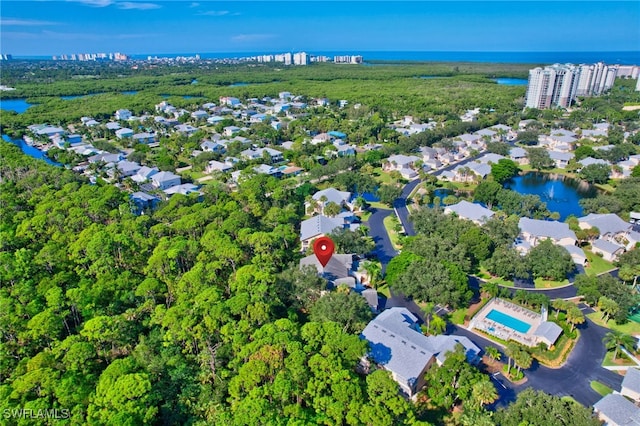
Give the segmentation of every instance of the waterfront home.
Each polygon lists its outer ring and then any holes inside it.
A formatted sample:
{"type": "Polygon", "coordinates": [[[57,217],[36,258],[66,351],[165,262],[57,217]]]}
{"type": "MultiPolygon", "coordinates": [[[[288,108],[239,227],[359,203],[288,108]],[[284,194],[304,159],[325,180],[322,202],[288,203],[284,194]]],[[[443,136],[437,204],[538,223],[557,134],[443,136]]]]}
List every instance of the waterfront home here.
{"type": "Polygon", "coordinates": [[[640,408],[635,405],[630,401],[620,394],[616,393],[612,393],[605,396],[593,405],[594,411],[598,418],[608,426],[636,426],[640,425],[640,408]]]}
{"type": "Polygon", "coordinates": [[[442,365],[446,359],[447,353],[455,351],[461,345],[469,363],[478,363],[481,350],[465,336],[451,335],[427,336],[422,334],[417,317],[405,308],[395,307],[386,310],[381,313],[366,326],[360,337],[368,342],[369,351],[367,357],[379,367],[390,372],[393,380],[397,382],[402,392],[407,396],[412,397],[421,390],[425,383],[425,374],[433,364],[442,365]]]}
{"type": "MultiPolygon", "coordinates": [[[[317,210],[320,214],[324,214],[324,207],[330,203],[334,203],[348,210],[352,210],[353,206],[351,202],[352,196],[352,192],[340,191],[331,187],[326,189],[319,191],[312,195],[314,202],[313,211],[317,210]]],[[[305,205],[305,211],[313,206],[307,202],[305,205]]]]}
{"type": "Polygon", "coordinates": [[[636,403],[640,402],[640,370],[637,368],[629,367],[622,382],[621,389],[620,393],[624,396],[628,397],[635,401],[636,403]]]}
{"type": "Polygon", "coordinates": [[[570,160],[574,158],[574,154],[565,152],[556,151],[548,151],[550,157],[554,162],[556,168],[560,168],[562,169],[566,168],[570,160]]]}
{"type": "Polygon", "coordinates": [[[166,171],[162,171],[152,175],[151,180],[152,184],[157,188],[163,190],[167,189],[173,186],[181,185],[181,178],[171,172],[166,171]]]}
{"type": "Polygon", "coordinates": [[[515,147],[510,150],[509,154],[509,158],[513,161],[520,165],[525,165],[529,163],[527,152],[525,149],[519,147],[515,147]]]}
{"type": "Polygon", "coordinates": [[[479,225],[486,223],[495,213],[491,210],[484,207],[479,204],[463,200],[455,204],[445,207],[444,212],[446,214],[456,214],[460,219],[469,220],[479,225]]]}

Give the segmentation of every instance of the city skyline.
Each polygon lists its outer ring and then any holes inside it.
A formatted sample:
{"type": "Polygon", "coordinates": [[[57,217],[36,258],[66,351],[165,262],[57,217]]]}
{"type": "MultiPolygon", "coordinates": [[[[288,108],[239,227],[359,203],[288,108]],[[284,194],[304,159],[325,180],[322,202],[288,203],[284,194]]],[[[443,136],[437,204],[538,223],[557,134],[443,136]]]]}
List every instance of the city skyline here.
{"type": "Polygon", "coordinates": [[[85,52],[120,51],[127,54],[198,52],[355,51],[604,51],[637,51],[640,44],[640,3],[627,1],[560,2],[448,1],[371,2],[365,1],[338,2],[244,1],[227,2],[195,1],[168,1],[71,0],[67,1],[2,1],[0,38],[2,52],[20,56],[53,55],[85,52]]]}

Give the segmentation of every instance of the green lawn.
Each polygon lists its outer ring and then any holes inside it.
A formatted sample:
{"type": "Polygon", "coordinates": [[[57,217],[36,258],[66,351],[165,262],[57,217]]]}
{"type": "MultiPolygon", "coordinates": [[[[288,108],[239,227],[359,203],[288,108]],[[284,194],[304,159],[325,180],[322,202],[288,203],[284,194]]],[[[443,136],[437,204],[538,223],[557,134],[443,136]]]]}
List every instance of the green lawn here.
{"type": "Polygon", "coordinates": [[[568,284],[569,284],[568,278],[562,281],[553,281],[545,280],[541,278],[538,278],[534,280],[535,286],[535,288],[554,288],[564,286],[568,284]]]}
{"type": "Polygon", "coordinates": [[[389,285],[385,283],[379,283],[377,289],[376,289],[379,294],[383,294],[388,300],[391,297],[389,285]]]}
{"type": "Polygon", "coordinates": [[[590,384],[591,388],[597,392],[603,397],[611,393],[612,393],[612,389],[605,385],[597,381],[591,381],[590,384]]]}
{"type": "Polygon", "coordinates": [[[386,172],[382,171],[381,167],[376,167],[373,172],[373,176],[376,181],[381,184],[388,184],[392,183],[392,180],[388,172],[386,172]]]}
{"type": "Polygon", "coordinates": [[[450,312],[449,318],[452,323],[458,325],[464,324],[465,318],[467,312],[467,308],[463,308],[455,310],[451,314],[450,312]]]}
{"type": "Polygon", "coordinates": [[[626,356],[623,352],[619,350],[615,362],[613,359],[614,351],[608,351],[605,355],[602,366],[635,366],[637,365],[626,356]]]}
{"type": "Polygon", "coordinates": [[[399,239],[399,235],[394,228],[398,222],[396,218],[395,213],[384,218],[383,222],[386,230],[390,238],[392,245],[395,250],[398,250],[402,248],[399,239]]]}
{"type": "Polygon", "coordinates": [[[597,275],[610,270],[614,268],[613,264],[596,255],[589,250],[585,249],[584,251],[589,262],[589,266],[585,268],[585,272],[589,275],[597,275]]]}
{"type": "Polygon", "coordinates": [[[390,209],[393,208],[381,202],[375,202],[373,201],[369,202],[370,201],[366,202],[373,208],[384,209],[390,209]]]}
{"type": "Polygon", "coordinates": [[[491,277],[491,274],[482,266],[481,265],[480,270],[480,272],[476,275],[480,278],[488,282],[494,282],[502,286],[510,287],[514,287],[514,285],[513,281],[506,280],[500,277],[491,277]]]}
{"type": "Polygon", "coordinates": [[[601,318],[601,313],[597,311],[586,316],[600,326],[615,330],[622,332],[626,334],[635,335],[640,335],[640,324],[632,321],[620,325],[616,324],[614,320],[609,320],[606,324],[601,318]]]}
{"type": "Polygon", "coordinates": [[[364,222],[368,221],[370,217],[373,214],[369,211],[363,211],[361,215],[360,216],[361,221],[364,222]]]}

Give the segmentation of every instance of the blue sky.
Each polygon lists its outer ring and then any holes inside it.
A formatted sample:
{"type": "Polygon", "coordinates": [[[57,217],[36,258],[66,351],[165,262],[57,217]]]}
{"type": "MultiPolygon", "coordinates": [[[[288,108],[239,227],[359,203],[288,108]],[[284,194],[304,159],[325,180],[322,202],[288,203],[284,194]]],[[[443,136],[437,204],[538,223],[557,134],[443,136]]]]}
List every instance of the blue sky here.
{"type": "Polygon", "coordinates": [[[326,51],[364,52],[371,51],[609,51],[640,50],[640,1],[456,1],[267,1],[205,1],[122,0],[12,1],[2,0],[0,7],[0,52],[19,56],[64,54],[84,52],[120,52],[130,54],[155,53],[253,52],[307,51],[311,53],[326,51]]]}

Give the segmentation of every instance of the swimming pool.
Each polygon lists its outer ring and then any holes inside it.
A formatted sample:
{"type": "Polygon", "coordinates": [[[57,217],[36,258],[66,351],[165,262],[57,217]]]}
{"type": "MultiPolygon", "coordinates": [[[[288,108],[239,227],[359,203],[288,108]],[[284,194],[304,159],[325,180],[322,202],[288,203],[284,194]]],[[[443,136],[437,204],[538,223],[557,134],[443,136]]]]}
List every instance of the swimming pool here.
{"type": "Polygon", "coordinates": [[[530,328],[531,328],[531,324],[525,322],[499,311],[493,309],[487,314],[486,318],[490,320],[494,321],[521,333],[527,333],[530,328]]]}

